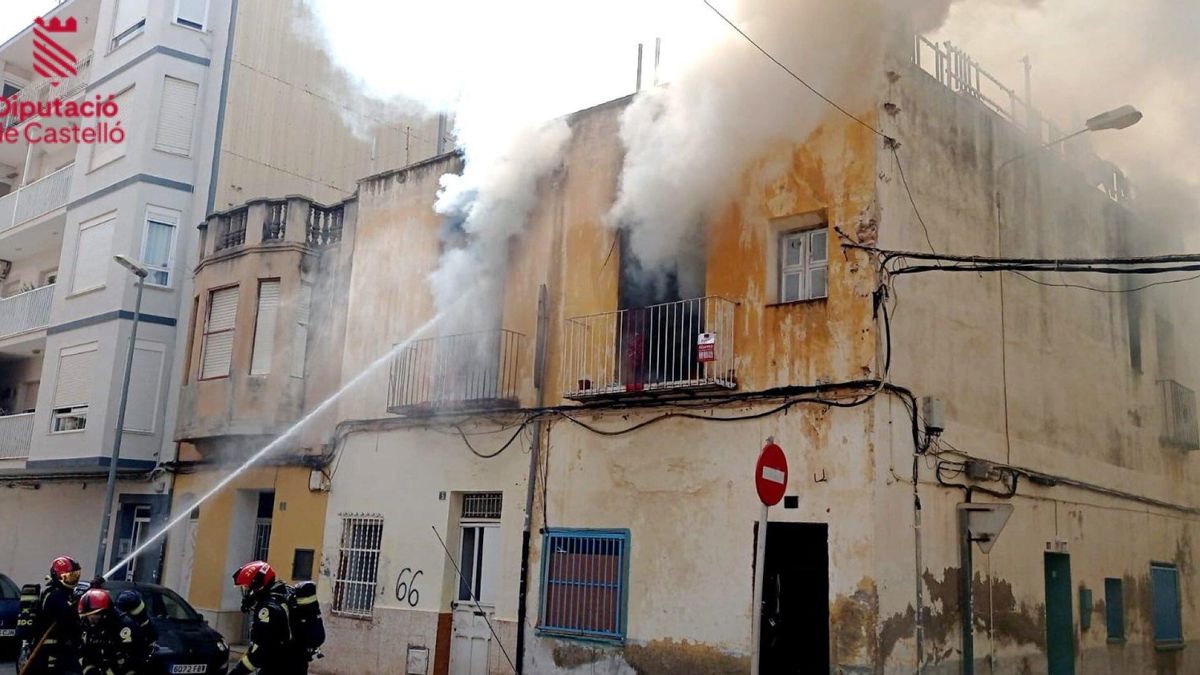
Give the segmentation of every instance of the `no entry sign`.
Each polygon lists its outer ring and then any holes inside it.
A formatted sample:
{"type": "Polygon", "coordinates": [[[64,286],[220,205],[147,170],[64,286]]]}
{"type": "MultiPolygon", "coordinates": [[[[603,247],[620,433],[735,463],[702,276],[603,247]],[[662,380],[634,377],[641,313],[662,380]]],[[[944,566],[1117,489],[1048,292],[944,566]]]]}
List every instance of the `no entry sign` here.
{"type": "Polygon", "coordinates": [[[783,497],[786,489],[788,472],[786,457],[780,447],[773,443],[769,443],[763,449],[757,462],[755,472],[755,483],[757,492],[763,504],[767,506],[776,505],[783,497]]]}

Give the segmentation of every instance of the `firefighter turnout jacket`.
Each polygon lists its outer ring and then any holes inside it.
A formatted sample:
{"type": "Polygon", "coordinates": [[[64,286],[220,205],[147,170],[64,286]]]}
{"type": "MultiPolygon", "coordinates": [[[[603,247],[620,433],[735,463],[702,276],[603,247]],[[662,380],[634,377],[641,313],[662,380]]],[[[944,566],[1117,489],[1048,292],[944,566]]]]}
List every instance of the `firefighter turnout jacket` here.
{"type": "Polygon", "coordinates": [[[54,579],[48,579],[39,601],[39,612],[33,628],[30,649],[37,649],[26,670],[26,675],[39,675],[45,673],[79,673],[79,656],[80,624],[73,597],[73,590],[54,579]]]}
{"type": "Polygon", "coordinates": [[[236,666],[230,670],[230,675],[239,675],[256,672],[262,675],[302,675],[308,672],[308,653],[292,639],[287,597],[288,589],[285,584],[277,582],[254,602],[250,610],[250,638],[246,653],[236,666]]]}

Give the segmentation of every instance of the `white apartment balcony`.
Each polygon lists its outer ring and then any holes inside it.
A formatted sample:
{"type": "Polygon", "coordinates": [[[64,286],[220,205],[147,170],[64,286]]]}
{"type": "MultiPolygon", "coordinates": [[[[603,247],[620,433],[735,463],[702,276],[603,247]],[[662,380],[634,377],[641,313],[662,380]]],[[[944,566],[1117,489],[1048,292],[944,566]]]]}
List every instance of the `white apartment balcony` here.
{"type": "Polygon", "coordinates": [[[20,414],[0,416],[0,460],[26,459],[28,457],[32,440],[34,412],[20,414]]]}
{"type": "Polygon", "coordinates": [[[0,238],[8,231],[64,208],[68,201],[72,179],[74,163],[51,173],[0,198],[0,238]]]}
{"type": "Polygon", "coordinates": [[[66,101],[82,93],[89,83],[93,54],[89,52],[81,57],[76,64],[76,74],[64,80],[37,79],[18,92],[13,98],[17,105],[9,107],[11,112],[2,122],[5,128],[17,126],[33,118],[21,119],[18,113],[10,108],[19,108],[20,103],[25,102],[42,103],[58,99],[66,101]]]}
{"type": "Polygon", "coordinates": [[[55,289],[54,283],[9,297],[0,299],[0,346],[21,341],[19,338],[42,338],[49,324],[51,307],[55,289]]]}
{"type": "Polygon", "coordinates": [[[692,393],[733,389],[737,386],[733,340],[735,302],[725,298],[711,296],[572,318],[566,320],[563,358],[564,398],[583,400],[607,397],[681,395],[692,393]]]}

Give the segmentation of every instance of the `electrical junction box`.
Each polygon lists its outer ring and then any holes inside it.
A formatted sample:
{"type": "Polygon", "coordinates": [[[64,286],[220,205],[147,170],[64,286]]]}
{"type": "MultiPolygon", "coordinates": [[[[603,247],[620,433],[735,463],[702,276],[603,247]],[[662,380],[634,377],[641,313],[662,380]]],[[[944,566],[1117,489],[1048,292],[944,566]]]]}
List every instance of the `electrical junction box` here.
{"type": "Polygon", "coordinates": [[[426,647],[409,646],[407,652],[405,675],[425,675],[428,673],[429,651],[426,647]]]}
{"type": "Polygon", "coordinates": [[[941,399],[931,396],[926,396],[921,399],[921,416],[924,422],[926,433],[930,435],[936,435],[941,433],[945,428],[945,403],[941,399]]]}

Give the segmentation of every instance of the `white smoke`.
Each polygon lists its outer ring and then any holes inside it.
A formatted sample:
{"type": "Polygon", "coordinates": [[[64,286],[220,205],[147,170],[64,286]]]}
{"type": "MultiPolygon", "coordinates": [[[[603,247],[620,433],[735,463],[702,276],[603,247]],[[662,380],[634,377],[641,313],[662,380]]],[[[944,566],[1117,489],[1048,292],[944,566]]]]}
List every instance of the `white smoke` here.
{"type": "MultiPolygon", "coordinates": [[[[700,253],[704,226],[726,206],[741,187],[744,171],[774,150],[802,143],[824,120],[841,114],[782,70],[733,29],[721,23],[724,33],[720,40],[685,67],[669,86],[641,95],[624,114],[620,134],[627,150],[619,197],[610,214],[610,224],[629,229],[631,249],[645,271],[670,270],[684,274],[692,265],[683,257],[700,253]]],[[[945,20],[953,0],[841,0],[837,2],[782,2],[775,0],[741,0],[722,12],[764,49],[823,94],[858,116],[869,110],[882,72],[881,57],[890,32],[932,30],[945,20]]]]}

